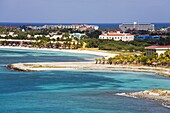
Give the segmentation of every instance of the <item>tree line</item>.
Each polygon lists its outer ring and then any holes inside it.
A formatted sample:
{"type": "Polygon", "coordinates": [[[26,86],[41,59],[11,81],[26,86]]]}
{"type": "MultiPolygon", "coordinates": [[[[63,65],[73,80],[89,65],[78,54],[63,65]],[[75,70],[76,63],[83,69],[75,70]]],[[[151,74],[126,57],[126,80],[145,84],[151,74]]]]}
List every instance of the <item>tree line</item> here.
{"type": "Polygon", "coordinates": [[[123,55],[121,54],[114,57],[111,57],[107,59],[103,57],[104,58],[96,58],[95,60],[97,65],[98,64],[121,64],[125,65],[130,64],[138,64],[142,65],[155,66],[168,66],[169,68],[170,64],[170,52],[168,49],[166,52],[160,55],[157,55],[159,54],[155,52],[151,57],[145,55],[147,54],[144,52],[139,55],[123,55]]]}

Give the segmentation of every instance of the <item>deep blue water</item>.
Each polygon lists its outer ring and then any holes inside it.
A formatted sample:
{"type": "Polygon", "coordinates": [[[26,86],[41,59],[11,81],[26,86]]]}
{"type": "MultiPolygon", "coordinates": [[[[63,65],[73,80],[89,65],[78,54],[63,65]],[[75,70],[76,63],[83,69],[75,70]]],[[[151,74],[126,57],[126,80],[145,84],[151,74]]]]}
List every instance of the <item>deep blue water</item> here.
{"type": "MultiPolygon", "coordinates": [[[[72,25],[72,23],[9,23],[3,22],[5,23],[1,22],[0,21],[0,26],[21,26],[25,25],[28,26],[29,25],[36,26],[51,25],[56,25],[60,24],[67,25],[72,25]]],[[[86,24],[93,25],[97,25],[101,28],[119,28],[119,25],[122,23],[86,23],[86,24]]],[[[155,28],[170,27],[170,23],[153,23],[155,26],[155,28]]],[[[76,23],[79,24],[83,24],[85,23],[76,23]]]]}
{"type": "Polygon", "coordinates": [[[84,61],[91,60],[96,56],[80,54],[73,54],[61,52],[34,51],[30,50],[18,50],[0,49],[0,113],[169,113],[170,109],[164,107],[157,103],[150,101],[139,99],[128,98],[126,97],[114,96],[114,93],[119,92],[124,92],[144,90],[154,88],[169,88],[170,84],[170,79],[165,77],[153,74],[143,73],[125,72],[93,71],[79,71],[75,70],[69,71],[68,70],[62,71],[53,71],[31,72],[19,72],[8,70],[4,67],[8,64],[19,62],[32,62],[63,61],[84,61]]]}

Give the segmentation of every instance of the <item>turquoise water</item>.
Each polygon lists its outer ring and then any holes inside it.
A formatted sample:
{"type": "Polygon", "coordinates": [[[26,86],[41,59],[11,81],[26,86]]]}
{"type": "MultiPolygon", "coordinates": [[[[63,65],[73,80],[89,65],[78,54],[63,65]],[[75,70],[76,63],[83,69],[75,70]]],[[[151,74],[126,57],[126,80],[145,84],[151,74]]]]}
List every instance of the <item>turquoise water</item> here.
{"type": "Polygon", "coordinates": [[[117,96],[113,95],[118,92],[127,92],[143,90],[154,88],[169,88],[170,84],[170,79],[165,77],[148,73],[121,72],[97,71],[78,71],[74,70],[56,71],[29,72],[18,72],[7,70],[5,66],[8,64],[19,62],[29,62],[66,61],[85,61],[95,59],[93,58],[97,56],[90,55],[78,54],[73,54],[61,52],[34,51],[30,50],[16,50],[0,49],[0,113],[169,113],[170,109],[164,107],[157,103],[150,101],[140,99],[136,99],[124,97],[117,96]]]}

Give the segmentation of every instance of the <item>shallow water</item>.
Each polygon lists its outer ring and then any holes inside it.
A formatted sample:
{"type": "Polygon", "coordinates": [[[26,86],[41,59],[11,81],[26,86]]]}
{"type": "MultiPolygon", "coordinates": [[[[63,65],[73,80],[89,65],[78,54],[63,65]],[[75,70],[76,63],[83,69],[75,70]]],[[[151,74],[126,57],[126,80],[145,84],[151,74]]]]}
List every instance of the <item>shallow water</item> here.
{"type": "Polygon", "coordinates": [[[27,72],[18,72],[7,70],[5,66],[8,64],[20,62],[34,62],[73,61],[83,61],[92,60],[95,56],[91,55],[79,54],[73,54],[61,52],[34,51],[32,50],[18,50],[14,49],[9,51],[8,49],[0,49],[0,113],[166,113],[170,112],[170,109],[164,107],[157,103],[150,101],[139,99],[128,98],[126,97],[114,96],[114,93],[121,92],[137,91],[141,90],[145,90],[153,88],[169,88],[170,84],[170,79],[165,77],[153,74],[147,73],[124,72],[94,71],[79,71],[75,70],[57,71],[27,72]]]}

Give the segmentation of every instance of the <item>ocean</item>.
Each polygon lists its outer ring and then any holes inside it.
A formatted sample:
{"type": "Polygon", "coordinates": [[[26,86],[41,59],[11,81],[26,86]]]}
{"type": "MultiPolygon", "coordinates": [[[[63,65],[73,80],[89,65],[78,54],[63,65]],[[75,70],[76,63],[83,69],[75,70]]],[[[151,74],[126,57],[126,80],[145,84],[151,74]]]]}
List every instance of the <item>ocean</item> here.
{"type": "Polygon", "coordinates": [[[30,72],[20,72],[9,70],[6,67],[7,65],[12,63],[31,62],[66,62],[70,61],[74,62],[79,61],[91,61],[98,56],[91,55],[85,54],[73,54],[62,52],[45,51],[31,50],[9,49],[0,49],[0,113],[169,113],[170,109],[164,107],[160,104],[155,102],[141,99],[128,98],[128,97],[115,96],[114,94],[118,92],[128,92],[135,91],[146,90],[154,88],[169,88],[170,84],[170,78],[165,77],[149,73],[130,72],[114,71],[113,72],[109,71],[71,70],[50,71],[30,72]]]}
{"type": "MultiPolygon", "coordinates": [[[[85,24],[83,23],[7,23],[3,22],[5,23],[0,22],[0,26],[23,26],[24,25],[29,26],[29,25],[33,26],[37,26],[52,25],[56,25],[60,24],[65,25],[80,24],[85,24]]],[[[84,23],[86,24],[93,25],[97,25],[101,28],[119,28],[119,25],[122,23],[84,23]]],[[[155,28],[170,27],[170,23],[151,23],[155,25],[155,28]]]]}

